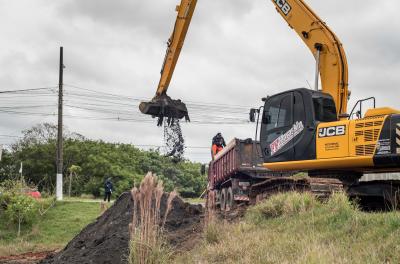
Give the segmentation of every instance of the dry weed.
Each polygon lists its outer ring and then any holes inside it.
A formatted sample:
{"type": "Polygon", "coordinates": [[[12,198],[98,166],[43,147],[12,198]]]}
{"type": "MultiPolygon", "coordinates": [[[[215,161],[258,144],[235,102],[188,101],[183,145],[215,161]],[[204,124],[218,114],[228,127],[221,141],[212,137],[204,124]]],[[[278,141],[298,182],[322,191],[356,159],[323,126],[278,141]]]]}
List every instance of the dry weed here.
{"type": "Polygon", "coordinates": [[[170,192],[167,202],[166,211],[161,222],[161,203],[164,192],[162,181],[159,181],[156,176],[149,172],[142,181],[139,188],[133,188],[131,194],[134,201],[134,208],[132,222],[129,227],[131,236],[130,255],[129,260],[131,264],[163,263],[167,263],[171,256],[171,251],[165,242],[162,236],[162,232],[166,221],[167,216],[171,209],[172,205],[172,200],[177,196],[177,192],[170,192]]]}

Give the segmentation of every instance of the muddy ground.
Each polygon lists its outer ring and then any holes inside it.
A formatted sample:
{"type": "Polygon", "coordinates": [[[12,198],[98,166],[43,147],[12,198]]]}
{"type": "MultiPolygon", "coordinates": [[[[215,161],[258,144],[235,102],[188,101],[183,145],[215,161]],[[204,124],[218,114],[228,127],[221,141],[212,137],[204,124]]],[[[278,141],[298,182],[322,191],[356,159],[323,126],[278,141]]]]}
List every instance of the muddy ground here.
{"type": "Polygon", "coordinates": [[[35,264],[52,254],[54,254],[54,252],[48,251],[44,251],[46,252],[25,253],[20,255],[8,256],[4,256],[0,257],[0,264],[35,264]]]}
{"type": "MultiPolygon", "coordinates": [[[[127,263],[129,235],[128,226],[132,220],[133,202],[130,193],[123,193],[118,199],[110,209],[109,209],[93,223],[90,224],[86,227],[72,240],[68,244],[62,251],[50,255],[39,263],[44,264],[84,264],[88,263],[103,264],[112,264],[127,263]]],[[[167,239],[177,252],[190,250],[196,245],[201,238],[201,234],[203,229],[203,221],[204,217],[202,205],[193,205],[186,203],[177,196],[172,203],[172,209],[168,215],[165,227],[167,239]]],[[[167,196],[163,196],[161,210],[161,216],[165,212],[167,196]]]]}

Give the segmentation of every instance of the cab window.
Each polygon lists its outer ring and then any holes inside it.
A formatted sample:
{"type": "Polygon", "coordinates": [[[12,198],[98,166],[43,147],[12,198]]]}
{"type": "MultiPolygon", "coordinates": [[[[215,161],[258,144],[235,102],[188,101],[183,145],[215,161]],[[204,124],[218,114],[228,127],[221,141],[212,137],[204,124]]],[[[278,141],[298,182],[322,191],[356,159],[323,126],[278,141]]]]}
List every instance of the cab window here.
{"type": "Polygon", "coordinates": [[[268,130],[290,126],[292,123],[292,97],[290,93],[285,95],[277,96],[270,99],[269,106],[264,112],[263,121],[267,126],[267,130],[268,130]]]}
{"type": "Polygon", "coordinates": [[[314,109],[315,113],[315,120],[321,122],[330,122],[337,121],[337,116],[336,107],[333,100],[332,99],[319,97],[320,98],[313,98],[314,109]]]}

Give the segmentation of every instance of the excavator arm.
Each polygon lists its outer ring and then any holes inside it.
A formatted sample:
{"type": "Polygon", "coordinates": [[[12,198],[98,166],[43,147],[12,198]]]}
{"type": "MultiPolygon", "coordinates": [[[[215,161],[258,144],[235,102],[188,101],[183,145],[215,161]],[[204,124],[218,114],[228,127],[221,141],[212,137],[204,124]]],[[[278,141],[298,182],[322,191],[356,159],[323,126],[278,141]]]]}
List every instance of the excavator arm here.
{"type": "Polygon", "coordinates": [[[347,118],[347,104],[349,95],[348,86],[348,66],[346,56],[342,44],[335,34],[330,29],[312,10],[303,0],[272,0],[277,10],[287,22],[291,28],[295,30],[313,54],[317,62],[317,71],[316,75],[315,88],[318,89],[318,78],[320,74],[322,85],[322,91],[331,95],[335,101],[338,117],[342,119],[347,118]]]}
{"type": "Polygon", "coordinates": [[[166,93],[168,89],[173,73],[183,46],[186,35],[194,12],[196,6],[197,0],[182,0],[180,5],[176,7],[176,11],[178,12],[177,17],[172,34],[168,41],[168,45],[164,61],[161,72],[161,76],[156,94],[157,95],[161,95],[166,93]]]}
{"type": "MultiPolygon", "coordinates": [[[[329,28],[311,9],[303,0],[272,0],[278,11],[287,22],[291,28],[295,30],[305,43],[313,54],[316,59],[317,65],[315,88],[318,89],[318,81],[320,75],[322,84],[322,91],[332,96],[336,106],[338,117],[343,119],[347,117],[347,104],[349,95],[348,86],[348,68],[346,56],[341,43],[337,37],[329,28]]],[[[159,118],[158,126],[162,124],[164,118],[167,117],[169,123],[174,119],[180,119],[184,117],[189,120],[188,112],[185,104],[179,100],[173,100],[166,94],[186,36],[197,2],[197,0],[181,0],[181,4],[176,9],[178,13],[173,32],[168,42],[167,50],[161,72],[161,76],[155,97],[149,102],[142,102],[139,107],[142,113],[159,118]]]]}
{"type": "Polygon", "coordinates": [[[181,4],[176,7],[177,17],[172,34],[167,43],[167,49],[163,64],[161,71],[161,75],[155,97],[149,102],[143,102],[138,106],[142,113],[151,115],[159,118],[158,126],[162,124],[164,117],[168,118],[168,124],[174,119],[180,119],[184,117],[188,122],[189,120],[188,112],[185,104],[179,100],[173,100],[166,94],[174,72],[175,67],[179,58],[190,23],[198,0],[181,0],[181,4]]]}

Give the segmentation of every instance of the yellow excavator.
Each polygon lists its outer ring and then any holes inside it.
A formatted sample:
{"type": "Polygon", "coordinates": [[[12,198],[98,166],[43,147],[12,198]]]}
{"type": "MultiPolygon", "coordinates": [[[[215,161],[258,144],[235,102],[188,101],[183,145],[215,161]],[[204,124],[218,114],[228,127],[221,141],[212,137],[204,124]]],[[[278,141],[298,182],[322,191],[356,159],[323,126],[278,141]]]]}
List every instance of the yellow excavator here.
{"type": "MultiPolygon", "coordinates": [[[[375,107],[375,98],[360,99],[349,114],[347,110],[347,105],[350,94],[348,87],[348,68],[346,56],[341,42],[328,26],[311,9],[303,0],[272,0],[277,10],[291,27],[301,38],[315,57],[316,63],[315,85],[314,90],[303,88],[291,90],[263,98],[264,106],[250,111],[250,121],[255,121],[258,114],[261,119],[260,143],[263,160],[263,167],[276,172],[306,171],[310,176],[336,178],[351,182],[357,181],[364,173],[400,172],[400,112],[388,107],[370,109],[363,111],[362,106],[365,101],[372,100],[375,107]],[[319,88],[319,77],[322,81],[319,88]]],[[[166,94],[167,89],[195,8],[196,0],[183,0],[178,8],[178,18],[169,44],[160,82],[156,95],[151,102],[140,104],[140,110],[144,113],[157,117],[170,119],[188,117],[186,106],[182,102],[171,100],[166,94]]]]}

